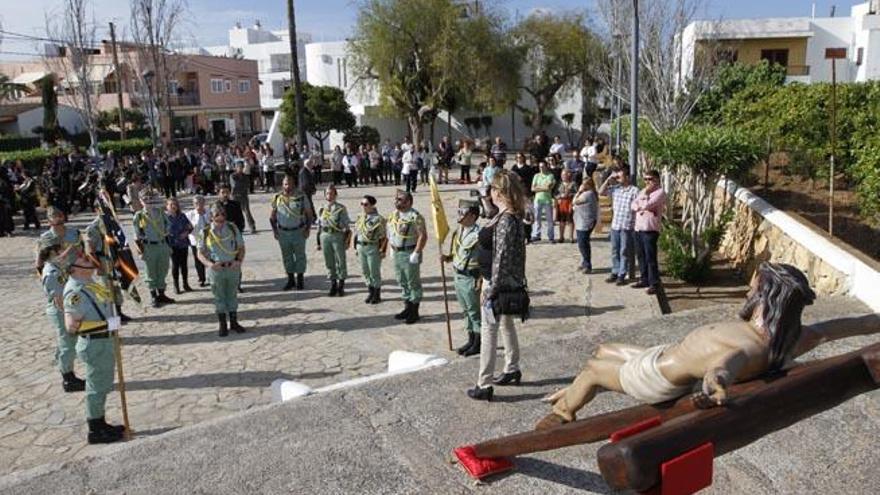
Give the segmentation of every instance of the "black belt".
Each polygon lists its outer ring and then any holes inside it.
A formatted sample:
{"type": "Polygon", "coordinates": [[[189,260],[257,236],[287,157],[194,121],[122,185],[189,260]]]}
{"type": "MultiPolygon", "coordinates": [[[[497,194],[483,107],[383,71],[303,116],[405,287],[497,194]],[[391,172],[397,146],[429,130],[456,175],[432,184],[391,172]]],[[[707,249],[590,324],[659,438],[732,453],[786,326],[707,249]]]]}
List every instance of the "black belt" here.
{"type": "Polygon", "coordinates": [[[480,269],[462,270],[456,268],[455,270],[457,274],[464,276],[472,277],[476,278],[480,276],[480,269]]]}
{"type": "Polygon", "coordinates": [[[223,268],[232,266],[233,261],[221,262],[212,261],[220,267],[223,268]]]}
{"type": "Polygon", "coordinates": [[[82,337],[87,337],[91,339],[98,339],[109,338],[110,332],[106,331],[109,325],[103,325],[87,331],[89,332],[81,333],[78,335],[82,337]]]}
{"type": "Polygon", "coordinates": [[[373,241],[367,242],[366,242],[358,240],[356,242],[357,245],[375,245],[379,243],[377,242],[371,242],[373,241]]]}
{"type": "Polygon", "coordinates": [[[159,241],[145,241],[147,240],[141,242],[152,245],[156,245],[164,243],[165,242],[159,241]]]}
{"type": "Polygon", "coordinates": [[[301,227],[288,228],[280,226],[278,226],[279,229],[285,231],[296,231],[300,229],[301,227]]]}
{"type": "Polygon", "coordinates": [[[331,228],[324,227],[320,229],[322,233],[335,234],[341,234],[345,233],[343,231],[331,229],[331,228]]]}
{"type": "Polygon", "coordinates": [[[407,246],[403,247],[391,246],[393,247],[395,251],[403,252],[407,252],[415,250],[415,246],[407,246]]]}

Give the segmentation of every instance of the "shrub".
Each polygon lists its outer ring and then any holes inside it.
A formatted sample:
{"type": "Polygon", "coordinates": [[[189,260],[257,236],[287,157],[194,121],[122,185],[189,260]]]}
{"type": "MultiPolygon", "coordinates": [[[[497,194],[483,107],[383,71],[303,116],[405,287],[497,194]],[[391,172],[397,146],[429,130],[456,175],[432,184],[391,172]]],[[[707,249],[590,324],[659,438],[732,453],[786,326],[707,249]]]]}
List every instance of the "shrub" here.
{"type": "MultiPolygon", "coordinates": [[[[0,152],[0,162],[21,160],[24,166],[33,172],[41,170],[46,160],[51,158],[59,148],[50,149],[34,148],[33,149],[4,152],[0,152]]],[[[130,155],[139,153],[144,150],[150,149],[152,145],[150,139],[138,138],[121,141],[104,141],[99,143],[99,151],[104,154],[112,150],[118,155],[130,155]]],[[[61,151],[68,152],[70,148],[65,148],[61,151]]]]}
{"type": "Polygon", "coordinates": [[[381,138],[378,130],[370,126],[364,125],[362,126],[355,126],[344,135],[344,143],[351,144],[356,147],[363,145],[379,145],[381,138]]]}

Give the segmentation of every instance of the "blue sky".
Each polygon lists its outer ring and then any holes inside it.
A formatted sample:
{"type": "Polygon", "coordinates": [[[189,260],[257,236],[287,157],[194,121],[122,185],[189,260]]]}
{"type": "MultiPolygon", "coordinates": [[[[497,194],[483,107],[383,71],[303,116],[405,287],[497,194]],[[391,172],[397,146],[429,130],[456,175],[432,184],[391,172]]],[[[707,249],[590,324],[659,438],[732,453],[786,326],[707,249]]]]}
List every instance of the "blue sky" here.
{"type": "MultiPolygon", "coordinates": [[[[237,21],[249,26],[258,18],[266,28],[283,29],[286,24],[286,0],[188,0],[191,14],[190,20],[184,27],[189,43],[205,45],[226,44],[228,29],[237,21]]],[[[812,4],[816,3],[818,16],[829,16],[831,4],[836,4],[839,17],[848,15],[851,6],[864,0],[732,0],[708,0],[708,7],[705,13],[705,18],[728,18],[809,16],[812,4]]],[[[298,26],[301,31],[311,33],[315,41],[344,39],[348,35],[356,17],[355,1],[349,0],[296,0],[298,26]]],[[[3,4],[0,14],[0,22],[4,30],[44,37],[44,17],[57,11],[61,0],[0,0],[3,4]]],[[[536,8],[555,10],[592,9],[595,5],[595,0],[496,0],[512,14],[518,12],[524,16],[536,8]]],[[[105,36],[107,21],[116,20],[124,36],[128,17],[128,0],[91,0],[100,29],[99,36],[105,36]]],[[[6,36],[0,47],[0,59],[13,58],[11,52],[30,53],[38,49],[34,42],[6,36]]]]}

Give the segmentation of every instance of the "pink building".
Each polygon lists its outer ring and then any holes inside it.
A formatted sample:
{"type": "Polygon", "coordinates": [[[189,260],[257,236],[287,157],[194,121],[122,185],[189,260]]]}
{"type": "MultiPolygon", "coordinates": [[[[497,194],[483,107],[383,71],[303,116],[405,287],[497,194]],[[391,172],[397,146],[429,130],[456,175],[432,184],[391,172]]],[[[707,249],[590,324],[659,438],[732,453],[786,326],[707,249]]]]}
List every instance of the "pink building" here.
{"type": "MultiPolygon", "coordinates": [[[[168,78],[168,86],[160,93],[150,58],[135,46],[119,44],[118,54],[122,83],[123,107],[138,109],[149,118],[152,114],[160,125],[162,140],[166,142],[204,138],[210,140],[226,134],[234,138],[247,137],[261,130],[257,61],[204,55],[167,54],[163,65],[174,75],[168,78]]],[[[26,85],[29,91],[15,102],[20,103],[40,102],[39,81],[50,74],[56,78],[59,103],[74,106],[67,90],[78,84],[77,77],[67,73],[63,49],[55,56],[47,57],[43,60],[0,63],[0,73],[7,75],[14,81],[26,85]]],[[[90,56],[92,65],[90,78],[98,110],[114,110],[118,105],[116,80],[110,43],[105,42],[90,56]]]]}

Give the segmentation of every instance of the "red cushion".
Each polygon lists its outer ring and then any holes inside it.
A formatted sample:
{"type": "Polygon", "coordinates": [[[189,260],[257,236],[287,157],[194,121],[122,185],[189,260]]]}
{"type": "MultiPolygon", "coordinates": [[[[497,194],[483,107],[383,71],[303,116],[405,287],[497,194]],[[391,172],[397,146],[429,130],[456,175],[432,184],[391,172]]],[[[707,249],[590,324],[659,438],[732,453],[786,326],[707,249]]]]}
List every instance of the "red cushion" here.
{"type": "Polygon", "coordinates": [[[514,465],[510,459],[504,457],[492,458],[483,458],[477,457],[473,446],[469,445],[456,448],[453,451],[463,468],[474,478],[480,480],[492,475],[502,473],[513,469],[514,465]]]}

